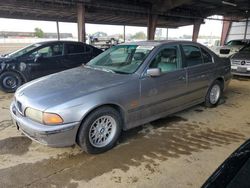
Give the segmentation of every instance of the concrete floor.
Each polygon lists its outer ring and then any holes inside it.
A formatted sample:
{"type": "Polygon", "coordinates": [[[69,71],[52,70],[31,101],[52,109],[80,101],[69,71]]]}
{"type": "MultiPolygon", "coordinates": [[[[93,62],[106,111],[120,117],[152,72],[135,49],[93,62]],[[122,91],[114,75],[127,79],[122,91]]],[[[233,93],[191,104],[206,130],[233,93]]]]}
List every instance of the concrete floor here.
{"type": "Polygon", "coordinates": [[[200,105],[176,114],[174,116],[161,119],[124,133],[123,134],[119,145],[110,151],[99,155],[89,155],[81,151],[77,146],[69,148],[50,148],[36,143],[21,135],[12,123],[9,113],[9,107],[13,94],[8,94],[0,93],[0,187],[96,187],[169,187],[174,187],[189,188],[200,187],[210,175],[230,154],[246,140],[250,137],[250,79],[239,78],[232,81],[220,105],[216,108],[206,108],[200,105]]]}

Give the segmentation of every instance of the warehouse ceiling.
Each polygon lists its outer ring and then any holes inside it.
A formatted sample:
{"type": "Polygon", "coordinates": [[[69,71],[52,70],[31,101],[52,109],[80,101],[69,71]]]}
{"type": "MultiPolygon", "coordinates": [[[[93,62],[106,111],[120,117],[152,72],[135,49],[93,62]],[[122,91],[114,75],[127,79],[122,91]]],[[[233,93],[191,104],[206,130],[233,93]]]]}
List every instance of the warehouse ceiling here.
{"type": "Polygon", "coordinates": [[[157,27],[166,27],[173,28],[192,24],[198,20],[203,21],[203,19],[216,14],[225,16],[229,19],[239,20],[249,16],[250,5],[249,0],[224,0],[226,1],[218,0],[200,0],[202,1],[194,0],[77,0],[6,0],[1,2],[0,7],[0,17],[9,18],[22,19],[43,20],[52,21],[73,22],[77,22],[77,3],[84,3],[86,7],[86,23],[121,25],[142,26],[147,26],[149,12],[158,16],[157,27]]]}

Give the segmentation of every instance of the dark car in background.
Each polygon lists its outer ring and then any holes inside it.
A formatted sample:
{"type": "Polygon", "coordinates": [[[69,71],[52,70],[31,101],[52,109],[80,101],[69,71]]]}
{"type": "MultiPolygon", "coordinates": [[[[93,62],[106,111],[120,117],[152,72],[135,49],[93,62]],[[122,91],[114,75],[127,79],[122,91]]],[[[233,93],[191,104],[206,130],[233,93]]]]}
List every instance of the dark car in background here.
{"type": "Polygon", "coordinates": [[[241,146],[223,163],[212,175],[204,184],[201,188],[249,188],[250,186],[250,140],[248,140],[241,146]]]}
{"type": "Polygon", "coordinates": [[[42,42],[33,44],[22,49],[6,55],[1,57],[0,58],[0,87],[3,91],[8,92],[13,92],[20,86],[24,83],[37,78],[54,73],[79,66],[82,64],[86,64],[89,60],[103,52],[99,49],[87,44],[79,42],[69,41],[51,41],[49,42],[42,42]]]}
{"type": "Polygon", "coordinates": [[[231,70],[233,75],[248,76],[250,76],[250,45],[243,47],[237,54],[232,55],[231,60],[231,70]]]}

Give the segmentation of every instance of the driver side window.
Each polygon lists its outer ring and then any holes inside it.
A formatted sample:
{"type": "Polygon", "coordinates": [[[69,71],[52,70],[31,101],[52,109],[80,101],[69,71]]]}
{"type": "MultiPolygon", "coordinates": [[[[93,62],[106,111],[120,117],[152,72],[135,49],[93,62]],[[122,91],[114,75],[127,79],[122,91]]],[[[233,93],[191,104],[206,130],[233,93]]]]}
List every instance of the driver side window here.
{"type": "Polygon", "coordinates": [[[46,46],[32,53],[31,56],[35,57],[37,55],[41,55],[43,57],[51,57],[55,56],[62,55],[63,47],[63,45],[61,44],[57,44],[50,46],[46,46]]]}
{"type": "Polygon", "coordinates": [[[52,55],[52,51],[50,46],[46,46],[48,47],[45,47],[37,51],[37,54],[40,54],[44,57],[51,57],[52,55]]]}
{"type": "Polygon", "coordinates": [[[168,46],[160,51],[155,57],[151,63],[149,67],[150,68],[160,68],[162,73],[166,72],[169,72],[174,71],[180,68],[180,56],[179,51],[177,46],[168,46]]]}

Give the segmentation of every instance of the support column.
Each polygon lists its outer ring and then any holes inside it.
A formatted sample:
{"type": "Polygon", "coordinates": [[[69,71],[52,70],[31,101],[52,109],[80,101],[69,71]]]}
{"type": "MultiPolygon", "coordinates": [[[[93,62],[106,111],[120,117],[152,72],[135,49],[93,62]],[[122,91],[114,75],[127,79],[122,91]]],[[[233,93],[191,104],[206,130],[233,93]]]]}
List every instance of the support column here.
{"type": "Polygon", "coordinates": [[[86,42],[86,38],[85,25],[85,7],[83,3],[78,3],[77,6],[77,16],[78,32],[78,41],[85,42],[86,42]]]}
{"type": "Polygon", "coordinates": [[[199,36],[199,32],[201,23],[201,21],[196,21],[193,26],[193,31],[192,40],[193,42],[197,42],[198,36],[199,36]]]}
{"type": "Polygon", "coordinates": [[[124,24],[123,32],[124,44],[126,40],[126,26],[124,24]]]}
{"type": "MultiPolygon", "coordinates": [[[[231,27],[232,22],[230,21],[223,21],[222,33],[221,36],[220,45],[224,45],[227,39],[229,32],[229,31],[231,27]]],[[[224,16],[224,19],[231,19],[229,18],[225,18],[224,16]]]]}
{"type": "Polygon", "coordinates": [[[166,39],[167,41],[169,37],[168,34],[168,28],[166,28],[166,39]]]}
{"type": "Polygon", "coordinates": [[[150,13],[149,12],[148,18],[147,33],[147,39],[150,40],[154,40],[155,34],[157,23],[158,16],[157,15],[153,15],[150,13]]]}
{"type": "Polygon", "coordinates": [[[244,41],[246,38],[247,34],[248,24],[249,18],[246,19],[245,29],[244,36],[244,41]]]}
{"type": "Polygon", "coordinates": [[[60,34],[59,27],[59,23],[60,22],[56,21],[57,29],[57,37],[59,41],[60,39],[60,34]]]}

